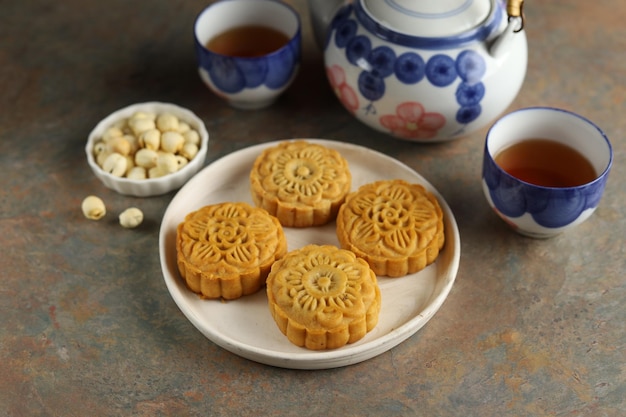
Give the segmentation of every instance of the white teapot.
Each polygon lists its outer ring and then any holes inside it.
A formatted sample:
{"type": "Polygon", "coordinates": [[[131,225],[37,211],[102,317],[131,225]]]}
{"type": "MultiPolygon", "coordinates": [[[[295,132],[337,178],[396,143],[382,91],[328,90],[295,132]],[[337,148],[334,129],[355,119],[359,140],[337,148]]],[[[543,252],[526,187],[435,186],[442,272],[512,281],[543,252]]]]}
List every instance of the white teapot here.
{"type": "Polygon", "coordinates": [[[487,125],[508,107],[521,88],[527,67],[527,42],[523,27],[522,0],[509,1],[508,5],[498,0],[310,0],[309,9],[318,43],[323,46],[325,67],[329,81],[341,103],[359,120],[375,129],[402,139],[420,142],[446,141],[462,137],[487,125]]]}

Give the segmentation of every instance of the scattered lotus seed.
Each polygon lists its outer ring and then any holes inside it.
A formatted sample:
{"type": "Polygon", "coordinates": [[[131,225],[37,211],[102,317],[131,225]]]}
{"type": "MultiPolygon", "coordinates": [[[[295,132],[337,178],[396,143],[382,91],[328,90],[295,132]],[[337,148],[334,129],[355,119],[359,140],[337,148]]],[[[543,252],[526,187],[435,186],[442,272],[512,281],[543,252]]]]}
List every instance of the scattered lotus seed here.
{"type": "Polygon", "coordinates": [[[138,226],[142,223],[143,219],[143,214],[141,210],[135,207],[131,207],[123,211],[119,216],[119,221],[121,226],[125,228],[134,228],[138,226]]]}
{"type": "Polygon", "coordinates": [[[98,220],[105,216],[106,212],[106,208],[104,203],[98,196],[90,195],[83,200],[81,206],[82,211],[84,215],[87,219],[94,220],[98,220]]]}

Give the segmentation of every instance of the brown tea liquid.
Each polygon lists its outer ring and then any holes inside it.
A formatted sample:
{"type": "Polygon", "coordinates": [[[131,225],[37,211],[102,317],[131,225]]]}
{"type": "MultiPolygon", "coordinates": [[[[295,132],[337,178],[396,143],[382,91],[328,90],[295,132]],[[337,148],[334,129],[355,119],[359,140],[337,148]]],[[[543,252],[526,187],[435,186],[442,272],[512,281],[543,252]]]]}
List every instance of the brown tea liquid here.
{"type": "Polygon", "coordinates": [[[206,46],[210,51],[224,55],[236,57],[256,57],[266,55],[279,49],[288,43],[289,39],[286,35],[279,31],[268,27],[257,25],[249,25],[232,28],[216,36],[209,40],[206,46]]]}
{"type": "Polygon", "coordinates": [[[549,187],[571,187],[581,185],[592,181],[597,177],[597,173],[589,161],[576,150],[566,145],[547,139],[527,139],[512,145],[500,151],[494,158],[496,164],[509,174],[523,181],[537,185],[549,187]]]}

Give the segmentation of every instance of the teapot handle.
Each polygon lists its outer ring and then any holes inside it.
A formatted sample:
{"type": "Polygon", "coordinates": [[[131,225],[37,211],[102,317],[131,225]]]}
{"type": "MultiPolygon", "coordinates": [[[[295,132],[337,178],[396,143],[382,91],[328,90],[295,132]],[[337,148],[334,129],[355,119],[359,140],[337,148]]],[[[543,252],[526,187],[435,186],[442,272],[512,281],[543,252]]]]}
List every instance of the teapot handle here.
{"type": "Polygon", "coordinates": [[[520,32],[524,27],[525,19],[523,12],[523,4],[524,0],[508,0],[507,4],[508,24],[504,30],[495,40],[489,48],[489,52],[494,58],[498,58],[504,55],[510,49],[510,41],[512,40],[516,33],[520,32]]]}
{"type": "Polygon", "coordinates": [[[524,14],[523,9],[524,0],[507,0],[507,13],[509,17],[509,22],[517,18],[521,18],[521,23],[519,27],[513,31],[517,33],[524,28],[525,18],[524,14]]]}

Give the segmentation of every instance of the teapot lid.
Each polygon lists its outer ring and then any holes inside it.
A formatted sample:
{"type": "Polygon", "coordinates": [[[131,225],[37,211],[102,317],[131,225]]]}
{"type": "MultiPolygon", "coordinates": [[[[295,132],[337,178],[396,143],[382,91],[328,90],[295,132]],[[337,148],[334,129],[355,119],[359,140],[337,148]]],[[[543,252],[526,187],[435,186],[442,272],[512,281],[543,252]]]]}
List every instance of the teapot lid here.
{"type": "Polygon", "coordinates": [[[474,29],[484,23],[488,18],[497,0],[361,0],[361,4],[370,17],[382,25],[401,33],[418,37],[444,37],[453,36],[474,29]]]}

